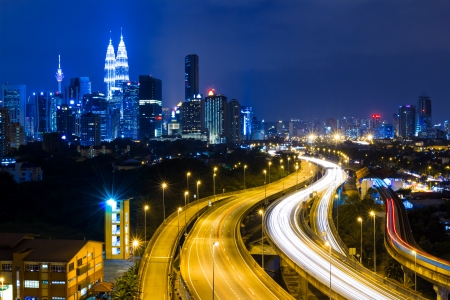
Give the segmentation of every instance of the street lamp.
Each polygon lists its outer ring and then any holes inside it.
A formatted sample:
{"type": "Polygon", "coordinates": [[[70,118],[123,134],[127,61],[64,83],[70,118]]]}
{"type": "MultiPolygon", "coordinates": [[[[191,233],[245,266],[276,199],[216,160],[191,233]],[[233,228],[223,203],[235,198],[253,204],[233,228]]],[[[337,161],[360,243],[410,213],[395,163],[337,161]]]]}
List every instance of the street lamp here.
{"type": "Polygon", "coordinates": [[[184,195],[185,197],[185,222],[184,226],[185,230],[185,237],[186,235],[186,229],[187,231],[186,227],[187,228],[186,224],[187,226],[186,217],[187,210],[186,201],[187,197],[189,193],[187,192],[189,191],[185,191],[184,195]]]}
{"type": "Polygon", "coordinates": [[[284,166],[281,166],[282,174],[282,190],[284,193],[284,166]]]}
{"type": "Polygon", "coordinates": [[[360,246],[360,262],[362,265],[362,219],[363,218],[359,217],[358,216],[357,221],[360,222],[361,226],[361,231],[360,246]]]}
{"type": "Polygon", "coordinates": [[[214,167],[213,180],[213,188],[214,200],[214,204],[216,200],[216,194],[215,183],[215,179],[216,175],[217,167],[214,167]]]}
{"type": "Polygon", "coordinates": [[[243,170],[244,168],[244,191],[246,189],[245,178],[245,171],[247,167],[247,165],[244,165],[243,170]]]}
{"type": "Polygon", "coordinates": [[[0,287],[0,293],[1,291],[0,295],[0,299],[3,299],[3,295],[4,281],[4,277],[0,277],[1,286],[0,287]]]}
{"type": "Polygon", "coordinates": [[[339,209],[338,211],[339,205],[339,198],[338,194],[335,195],[336,203],[336,209],[337,213],[336,214],[337,220],[336,224],[337,228],[337,233],[339,230],[339,215],[338,213],[339,209]]]}
{"type": "MultiPolygon", "coordinates": [[[[190,172],[187,172],[186,176],[187,180],[187,187],[186,191],[190,192],[189,191],[189,178],[191,174],[190,172]]],[[[188,198],[188,204],[189,202],[189,196],[188,198]]]]}
{"type": "Polygon", "coordinates": [[[262,268],[264,271],[264,240],[263,223],[264,212],[261,208],[258,212],[261,216],[261,228],[262,238],[261,242],[262,250],[262,268]]]}
{"type": "Polygon", "coordinates": [[[163,213],[164,223],[165,221],[165,208],[164,193],[165,189],[167,186],[167,184],[166,183],[162,183],[163,197],[163,213]]]}
{"type": "Polygon", "coordinates": [[[416,272],[417,262],[416,264],[417,260],[417,252],[414,250],[412,250],[412,254],[414,254],[415,268],[414,266],[415,276],[415,291],[417,291],[417,270],[416,272]]]}
{"type": "Polygon", "coordinates": [[[280,159],[280,176],[282,176],[282,167],[283,159],[280,159]]]}
{"type": "Polygon", "coordinates": [[[297,164],[295,167],[297,176],[296,183],[296,190],[298,187],[298,170],[299,166],[297,164]]]}
{"type": "Polygon", "coordinates": [[[264,202],[266,206],[267,204],[266,189],[266,172],[267,174],[266,170],[263,170],[264,176],[264,181],[265,195],[265,199],[264,197],[265,202],[264,202]]]}
{"type": "Polygon", "coordinates": [[[288,165],[287,172],[289,176],[290,170],[289,163],[291,158],[289,157],[287,158],[288,162],[288,165]]]}
{"type": "Polygon", "coordinates": [[[218,246],[219,245],[219,241],[218,243],[217,241],[212,244],[212,299],[214,299],[214,261],[215,263],[214,258],[214,252],[215,246],[218,246]]]}
{"type": "Polygon", "coordinates": [[[138,247],[139,243],[139,241],[137,240],[133,240],[132,244],[133,248],[133,257],[132,255],[133,259],[133,263],[134,262],[134,258],[136,249],[138,247]]]}
{"type": "Polygon", "coordinates": [[[198,209],[197,216],[198,218],[199,212],[199,204],[200,200],[199,193],[199,186],[201,183],[201,181],[197,181],[197,186],[196,184],[197,188],[197,205],[198,209]]]}
{"type": "Polygon", "coordinates": [[[327,242],[326,240],[325,244],[329,249],[329,254],[330,270],[330,280],[329,278],[330,284],[330,289],[329,294],[330,300],[332,299],[332,262],[331,249],[331,245],[328,240],[327,242]]]}
{"type": "Polygon", "coordinates": [[[271,173],[270,169],[272,162],[270,162],[268,163],[269,171],[269,179],[268,183],[270,184],[270,181],[271,173]]]}
{"type": "Polygon", "coordinates": [[[376,242],[375,238],[376,234],[376,224],[375,226],[376,215],[374,211],[370,211],[370,216],[374,217],[373,218],[373,223],[374,227],[373,227],[374,247],[374,271],[376,274],[376,246],[375,242],[376,242]]]}
{"type": "Polygon", "coordinates": [[[178,213],[178,231],[177,231],[179,234],[179,214],[182,209],[180,206],[177,211],[178,213]]]}
{"type": "Polygon", "coordinates": [[[147,206],[146,204],[144,207],[144,212],[145,216],[144,221],[144,250],[146,246],[146,215],[147,211],[149,208],[148,204],[147,206]]]}

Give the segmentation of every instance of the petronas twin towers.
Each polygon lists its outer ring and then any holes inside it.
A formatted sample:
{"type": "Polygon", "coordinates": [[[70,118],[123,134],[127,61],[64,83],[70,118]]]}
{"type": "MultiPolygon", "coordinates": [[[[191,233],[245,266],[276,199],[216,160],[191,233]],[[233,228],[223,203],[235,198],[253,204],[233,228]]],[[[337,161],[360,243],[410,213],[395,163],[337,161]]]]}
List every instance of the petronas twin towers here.
{"type": "Polygon", "coordinates": [[[117,51],[117,56],[115,56],[114,47],[111,38],[110,39],[106,55],[104,73],[104,81],[106,90],[106,94],[109,100],[115,90],[121,90],[123,82],[129,81],[129,70],[127,53],[125,45],[122,34],[121,33],[120,42],[117,51]]]}

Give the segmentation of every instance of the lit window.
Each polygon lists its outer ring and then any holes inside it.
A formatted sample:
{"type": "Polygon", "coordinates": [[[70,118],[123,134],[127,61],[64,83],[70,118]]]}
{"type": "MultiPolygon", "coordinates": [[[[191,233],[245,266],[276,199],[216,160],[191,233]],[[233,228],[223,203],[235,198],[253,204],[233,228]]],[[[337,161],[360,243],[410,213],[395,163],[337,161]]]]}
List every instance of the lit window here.
{"type": "Polygon", "coordinates": [[[40,270],[39,265],[30,264],[26,264],[26,271],[31,272],[38,272],[40,270]]]}
{"type": "Polygon", "coordinates": [[[65,284],[65,281],[52,281],[51,283],[56,285],[60,285],[65,284]]]}
{"type": "Polygon", "coordinates": [[[65,272],[66,270],[65,266],[63,265],[52,265],[51,268],[51,272],[65,272]]]}
{"type": "Polygon", "coordinates": [[[24,283],[24,287],[27,288],[39,288],[39,281],[35,280],[25,280],[24,283]]]}
{"type": "Polygon", "coordinates": [[[2,271],[12,271],[12,264],[2,264],[2,271]]]}

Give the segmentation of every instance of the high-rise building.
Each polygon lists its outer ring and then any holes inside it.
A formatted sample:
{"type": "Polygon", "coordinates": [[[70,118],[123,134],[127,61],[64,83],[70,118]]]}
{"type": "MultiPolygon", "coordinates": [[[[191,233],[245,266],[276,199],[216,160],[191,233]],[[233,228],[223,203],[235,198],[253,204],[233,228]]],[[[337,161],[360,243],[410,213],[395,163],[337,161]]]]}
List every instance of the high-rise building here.
{"type": "Polygon", "coordinates": [[[423,93],[419,96],[417,103],[416,110],[416,123],[415,136],[419,136],[421,132],[426,136],[426,132],[433,129],[432,121],[431,119],[432,115],[431,108],[431,102],[430,97],[423,93]]]}
{"type": "Polygon", "coordinates": [[[26,85],[11,85],[5,84],[7,85],[2,85],[2,94],[3,99],[2,106],[9,109],[10,117],[10,122],[19,122],[25,129],[26,121],[26,85]]]}
{"type": "Polygon", "coordinates": [[[58,60],[59,60],[57,72],[55,76],[56,79],[58,83],[58,93],[61,93],[61,83],[64,77],[64,75],[61,68],[60,59],[60,55],[58,55],[58,60]]]}
{"type": "Polygon", "coordinates": [[[114,90],[121,90],[123,86],[122,84],[129,81],[129,70],[127,52],[123,39],[122,32],[121,35],[121,39],[118,48],[117,53],[117,57],[115,56],[114,49],[111,38],[108,46],[105,61],[104,75],[105,91],[109,101],[113,95],[114,90]]]}
{"type": "Polygon", "coordinates": [[[56,131],[61,134],[62,137],[67,139],[70,140],[71,136],[75,134],[75,130],[74,128],[75,124],[74,120],[75,118],[71,108],[67,105],[65,104],[60,105],[62,106],[57,106],[56,118],[57,122],[57,129],[56,131]]]}
{"type": "Polygon", "coordinates": [[[89,77],[80,77],[79,80],[80,84],[79,97],[81,100],[85,94],[90,94],[91,92],[91,83],[89,79],[89,77]]]}
{"type": "Polygon", "coordinates": [[[208,139],[210,144],[221,144],[226,143],[227,129],[227,123],[226,125],[227,117],[227,100],[226,96],[220,94],[216,94],[214,90],[210,90],[204,102],[205,126],[208,131],[209,139],[208,139]]]}
{"type": "Polygon", "coordinates": [[[129,70],[127,53],[125,45],[122,34],[121,33],[120,41],[117,52],[116,60],[115,65],[115,85],[116,87],[121,89],[124,82],[128,82],[129,80],[129,70]]]}
{"type": "Polygon", "coordinates": [[[10,133],[11,133],[10,126],[11,125],[9,109],[7,108],[0,108],[0,157],[4,156],[9,152],[10,148],[10,142],[11,138],[10,133]]]}
{"type": "Polygon", "coordinates": [[[192,54],[185,57],[185,102],[196,98],[199,93],[199,80],[198,57],[196,54],[192,54]]]}
{"type": "Polygon", "coordinates": [[[181,120],[182,134],[183,138],[190,138],[201,139],[204,126],[202,121],[203,117],[202,111],[203,105],[202,95],[198,94],[193,98],[188,101],[183,102],[181,108],[181,120]]]}
{"type": "Polygon", "coordinates": [[[399,136],[403,137],[404,138],[409,138],[414,137],[415,133],[415,121],[416,109],[414,105],[405,105],[403,106],[399,106],[399,136]]]}
{"type": "Polygon", "coordinates": [[[241,134],[244,140],[249,140],[251,139],[252,129],[252,121],[253,115],[251,106],[241,106],[241,122],[240,120],[241,128],[241,134]]]}
{"type": "Polygon", "coordinates": [[[83,100],[86,104],[84,108],[84,113],[90,113],[94,114],[98,116],[100,120],[100,141],[109,140],[108,127],[108,120],[109,116],[108,111],[108,102],[105,94],[97,92],[85,95],[83,100]]]}
{"type": "Polygon", "coordinates": [[[232,99],[228,104],[227,122],[228,128],[228,138],[227,142],[234,144],[239,144],[241,139],[241,108],[240,104],[237,99],[232,99]]]}
{"type": "Polygon", "coordinates": [[[128,82],[123,84],[123,88],[122,121],[120,132],[121,130],[121,136],[129,138],[133,140],[138,140],[139,120],[139,82],[128,82]]]}
{"type": "Polygon", "coordinates": [[[149,75],[139,75],[139,138],[142,140],[150,138],[161,137],[162,131],[162,81],[149,75]]]}
{"type": "Polygon", "coordinates": [[[110,97],[112,93],[113,88],[115,87],[115,83],[116,71],[115,72],[116,60],[114,50],[114,48],[112,44],[112,40],[110,38],[109,42],[109,46],[108,44],[107,51],[105,61],[104,75],[105,91],[107,97],[110,97]]]}
{"type": "Polygon", "coordinates": [[[101,144],[100,135],[100,117],[97,115],[92,113],[88,113],[81,116],[81,123],[80,146],[98,146],[101,144]]]}

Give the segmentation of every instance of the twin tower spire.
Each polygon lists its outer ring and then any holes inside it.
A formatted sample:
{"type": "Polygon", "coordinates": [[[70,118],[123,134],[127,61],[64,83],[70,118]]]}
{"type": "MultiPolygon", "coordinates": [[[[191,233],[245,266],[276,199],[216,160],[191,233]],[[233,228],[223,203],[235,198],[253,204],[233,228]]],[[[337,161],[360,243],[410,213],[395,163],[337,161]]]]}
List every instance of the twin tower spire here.
{"type": "Polygon", "coordinates": [[[104,72],[104,80],[106,91],[107,97],[110,99],[115,89],[116,90],[121,90],[123,82],[129,81],[129,70],[127,53],[124,41],[123,40],[122,32],[121,31],[120,42],[117,51],[117,56],[115,56],[114,47],[112,44],[111,36],[107,49],[104,72]]]}

